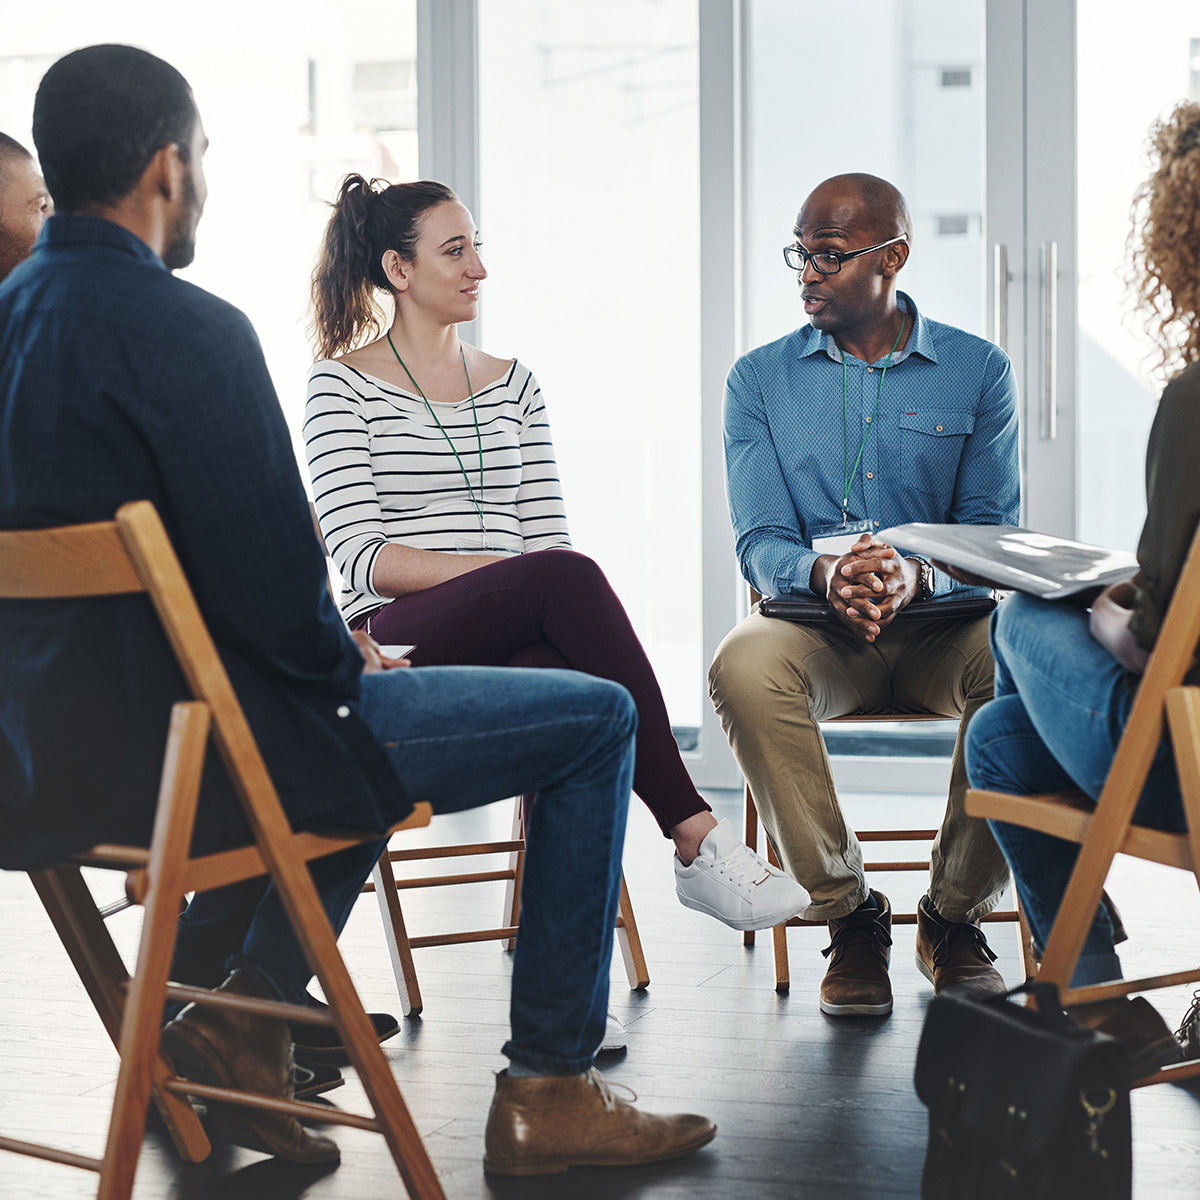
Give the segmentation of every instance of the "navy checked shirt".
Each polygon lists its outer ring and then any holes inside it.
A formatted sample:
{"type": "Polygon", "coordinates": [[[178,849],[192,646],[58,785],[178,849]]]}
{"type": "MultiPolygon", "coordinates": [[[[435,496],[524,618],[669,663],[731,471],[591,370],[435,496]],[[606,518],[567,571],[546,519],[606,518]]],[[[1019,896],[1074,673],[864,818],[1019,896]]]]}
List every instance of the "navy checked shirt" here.
{"type": "MultiPolygon", "coordinates": [[[[0,527],[19,528],[108,519],[124,501],[148,498],[158,507],[293,824],[328,824],[380,830],[405,814],[399,782],[357,709],[362,659],[332,602],[290,439],[255,333],[239,310],[173,275],[143,241],[113,222],[60,214],[49,219],[31,256],[0,287],[0,527]]],[[[96,599],[0,604],[0,867],[35,867],[97,840],[126,840],[149,830],[171,703],[188,693],[144,595],[96,599]]],[[[243,828],[221,769],[210,754],[201,806],[204,834],[216,844],[236,837],[243,828]]]]}
{"type": "MultiPolygon", "coordinates": [[[[874,530],[906,522],[1016,524],[1019,512],[1017,391],[1007,355],[992,343],[920,315],[909,296],[899,292],[898,301],[914,323],[906,345],[886,370],[878,412],[872,422],[884,358],[871,365],[847,355],[846,419],[843,423],[843,356],[833,338],[807,325],[738,359],[729,373],[725,392],[724,435],[728,497],[742,575],[763,595],[810,594],[809,581],[815,559],[810,531],[841,522],[846,455],[852,465],[865,431],[862,457],[850,491],[849,520],[868,520],[874,530]]],[[[934,595],[974,593],[938,571],[934,573],[934,595]]]]}

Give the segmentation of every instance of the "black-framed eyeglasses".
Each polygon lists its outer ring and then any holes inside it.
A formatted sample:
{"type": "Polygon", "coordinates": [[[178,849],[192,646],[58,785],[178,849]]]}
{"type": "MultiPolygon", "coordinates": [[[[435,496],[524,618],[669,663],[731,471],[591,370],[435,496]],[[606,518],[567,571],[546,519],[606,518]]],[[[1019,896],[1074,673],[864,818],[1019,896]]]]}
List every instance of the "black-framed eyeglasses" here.
{"type": "Polygon", "coordinates": [[[783,254],[786,265],[799,273],[811,262],[815,270],[822,274],[833,274],[839,272],[843,263],[858,257],[906,240],[906,235],[899,235],[879,244],[850,252],[828,251],[810,252],[798,245],[783,247],[783,254]]]}

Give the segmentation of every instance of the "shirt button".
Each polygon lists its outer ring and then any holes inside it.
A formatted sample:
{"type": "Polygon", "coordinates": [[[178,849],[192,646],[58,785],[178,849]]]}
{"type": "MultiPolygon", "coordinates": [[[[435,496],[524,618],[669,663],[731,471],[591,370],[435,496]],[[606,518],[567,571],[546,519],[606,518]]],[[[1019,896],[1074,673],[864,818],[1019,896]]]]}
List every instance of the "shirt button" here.
{"type": "Polygon", "coordinates": [[[875,520],[873,523],[876,528],[878,528],[880,524],[879,520],[875,520]]]}
{"type": "Polygon", "coordinates": [[[870,424],[872,420],[873,419],[869,416],[865,418],[866,424],[870,424]]]}
{"type": "Polygon", "coordinates": [[[350,711],[349,707],[345,705],[340,705],[336,711],[336,715],[340,718],[346,718],[350,715],[350,711]]]}
{"type": "Polygon", "coordinates": [[[867,472],[866,474],[866,478],[869,479],[873,479],[874,477],[873,472],[867,472]]]}
{"type": "Polygon", "coordinates": [[[867,371],[869,373],[873,373],[874,371],[874,367],[872,366],[868,366],[867,371]]]}
{"type": "Polygon", "coordinates": [[[943,431],[943,426],[939,424],[935,427],[937,432],[939,432],[939,433],[943,431]]]}

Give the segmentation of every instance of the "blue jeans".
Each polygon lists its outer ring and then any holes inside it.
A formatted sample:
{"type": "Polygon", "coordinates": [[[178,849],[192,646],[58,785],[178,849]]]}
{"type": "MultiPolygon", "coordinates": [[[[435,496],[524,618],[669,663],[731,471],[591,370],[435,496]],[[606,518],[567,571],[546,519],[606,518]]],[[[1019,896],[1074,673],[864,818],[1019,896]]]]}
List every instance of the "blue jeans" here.
{"type": "MultiPolygon", "coordinates": [[[[463,810],[523,793],[536,793],[527,828],[521,927],[514,960],[511,1008],[512,1036],[502,1050],[513,1061],[546,1073],[586,1072],[603,1037],[627,806],[632,778],[637,710],[621,686],[571,671],[466,667],[396,669],[362,677],[362,713],[392,760],[407,802],[428,801],[436,812],[463,810]]],[[[221,959],[220,974],[238,965],[267,980],[283,999],[302,1004],[311,974],[273,888],[250,881],[198,897],[182,920],[174,974],[210,987],[200,976],[221,959]]],[[[378,840],[314,862],[310,870],[334,928],[339,934],[385,842],[378,840]]],[[[330,807],[329,826],[354,824],[353,817],[330,807]]]]}
{"type": "MultiPolygon", "coordinates": [[[[1094,801],[1098,800],[1133,703],[1135,683],[1112,655],[1090,636],[1087,612],[1069,603],[1040,601],[1018,593],[1003,601],[993,619],[991,636],[995,670],[994,699],[980,710],[967,732],[967,772],[973,787],[1023,794],[1079,789],[1094,801]]],[[[1009,863],[1018,893],[1038,947],[1044,947],[1077,858],[1079,845],[1017,826],[991,821],[993,832],[1009,863]]],[[[1169,747],[1165,741],[1158,750],[1136,812],[1137,822],[1177,831],[1184,827],[1179,788],[1169,747]]],[[[1110,917],[1101,906],[1092,925],[1071,981],[1075,987],[1122,977],[1110,917]]]]}

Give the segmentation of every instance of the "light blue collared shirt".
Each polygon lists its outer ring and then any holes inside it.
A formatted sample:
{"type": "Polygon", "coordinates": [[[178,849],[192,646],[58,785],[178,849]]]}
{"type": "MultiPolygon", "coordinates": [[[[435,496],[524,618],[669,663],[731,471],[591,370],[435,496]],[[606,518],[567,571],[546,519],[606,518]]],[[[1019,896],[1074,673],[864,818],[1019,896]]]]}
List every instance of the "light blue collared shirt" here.
{"type": "MultiPolygon", "coordinates": [[[[865,432],[862,457],[849,492],[849,520],[868,520],[874,530],[906,522],[1017,524],[1020,501],[1017,394],[1009,358],[991,342],[922,316],[902,291],[897,300],[913,321],[913,332],[887,369],[879,409],[872,422],[885,356],[872,365],[846,354],[846,418],[843,422],[843,355],[832,337],[807,325],[736,360],[726,380],[724,434],[728,497],[742,575],[763,595],[810,594],[809,578],[816,559],[810,531],[841,522],[846,455],[852,465],[865,432]]],[[[935,571],[934,594],[964,593],[964,586],[935,571]]]]}

